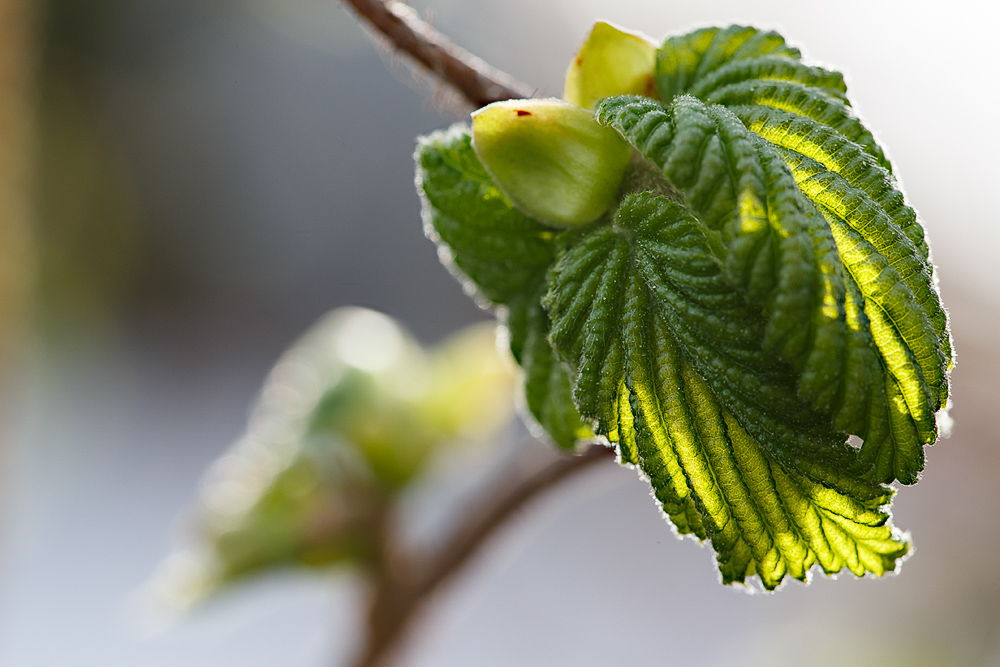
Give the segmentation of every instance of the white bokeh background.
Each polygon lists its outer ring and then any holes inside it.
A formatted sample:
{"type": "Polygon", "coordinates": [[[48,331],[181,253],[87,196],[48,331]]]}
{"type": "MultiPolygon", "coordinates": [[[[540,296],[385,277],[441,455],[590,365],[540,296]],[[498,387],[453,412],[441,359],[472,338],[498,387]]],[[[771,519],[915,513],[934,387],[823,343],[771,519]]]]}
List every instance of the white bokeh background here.
{"type": "MultiPolygon", "coordinates": [[[[359,591],[348,573],[279,575],[243,588],[169,627],[152,626],[137,610],[134,594],[169,550],[175,519],[191,504],[203,469],[239,435],[256,391],[280,350],[326,310],[351,303],[386,310],[429,342],[482,316],[436,261],[434,246],[422,238],[410,158],[415,135],[453,122],[434,108],[435,91],[407,86],[405,69],[377,52],[333,0],[133,1],[117,33],[117,59],[104,78],[104,111],[126,155],[148,218],[149,259],[183,272],[191,292],[184,299],[151,305],[113,334],[36,353],[5,412],[5,434],[17,445],[8,465],[0,597],[0,664],[14,667],[339,666],[357,640],[359,591]]],[[[751,595],[719,585],[709,549],[675,539],[633,472],[612,466],[590,472],[535,505],[442,594],[415,635],[404,664],[416,666],[599,665],[1000,666],[1000,488],[1000,341],[1000,210],[998,5],[985,2],[661,2],[633,0],[483,1],[433,0],[413,3],[456,41],[547,94],[559,94],[564,66],[594,19],[605,19],[658,36],[699,26],[738,22],[778,29],[810,59],[845,71],[855,107],[888,148],[907,194],[927,225],[960,360],[954,375],[954,435],[930,449],[923,481],[900,491],[894,506],[896,524],[912,532],[916,549],[898,576],[875,580],[816,578],[809,587],[793,582],[774,595],[751,595]]]]}

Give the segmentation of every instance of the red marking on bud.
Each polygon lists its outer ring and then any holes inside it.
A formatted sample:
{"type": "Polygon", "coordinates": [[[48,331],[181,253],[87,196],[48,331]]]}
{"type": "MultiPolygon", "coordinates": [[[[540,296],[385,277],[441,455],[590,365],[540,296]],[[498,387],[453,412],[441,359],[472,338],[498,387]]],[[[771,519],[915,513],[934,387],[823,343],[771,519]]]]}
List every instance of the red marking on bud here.
{"type": "Polygon", "coordinates": [[[525,110],[520,110],[520,109],[516,111],[518,117],[527,116],[533,115],[529,111],[525,110]]]}

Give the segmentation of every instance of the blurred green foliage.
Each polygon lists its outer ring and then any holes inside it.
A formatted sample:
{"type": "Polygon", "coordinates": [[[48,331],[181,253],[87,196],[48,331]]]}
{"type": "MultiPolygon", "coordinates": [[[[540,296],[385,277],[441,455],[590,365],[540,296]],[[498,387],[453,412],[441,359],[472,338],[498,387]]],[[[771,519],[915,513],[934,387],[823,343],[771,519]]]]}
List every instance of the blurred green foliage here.
{"type": "Polygon", "coordinates": [[[460,332],[429,352],[424,350],[394,320],[368,309],[344,308],[329,314],[282,357],[268,378],[245,435],[211,470],[197,514],[197,543],[173,556],[155,585],[159,596],[173,606],[185,607],[223,586],[265,569],[283,566],[326,566],[339,563],[371,564],[379,557],[385,528],[401,492],[417,479],[435,457],[445,455],[459,445],[481,441],[508,421],[513,407],[513,367],[497,349],[494,324],[476,325],[460,332]]]}

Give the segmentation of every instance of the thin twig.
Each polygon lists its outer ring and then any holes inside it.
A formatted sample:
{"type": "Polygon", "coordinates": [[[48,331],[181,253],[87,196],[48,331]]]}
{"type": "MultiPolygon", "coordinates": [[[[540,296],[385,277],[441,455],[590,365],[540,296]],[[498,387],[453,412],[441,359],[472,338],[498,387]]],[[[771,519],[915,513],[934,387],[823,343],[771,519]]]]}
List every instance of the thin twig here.
{"type": "Polygon", "coordinates": [[[531,88],[489,65],[479,58],[458,46],[422,20],[412,8],[396,0],[342,0],[362,19],[385,37],[396,51],[407,54],[439,79],[457,90],[475,109],[496,101],[531,97],[531,88]]]}
{"type": "Polygon", "coordinates": [[[461,523],[442,548],[419,564],[402,554],[388,553],[376,577],[375,591],[370,611],[368,643],[355,663],[356,667],[387,666],[411,622],[424,604],[439,587],[460,570],[490,537],[528,503],[563,480],[588,468],[599,461],[614,458],[614,450],[602,445],[593,445],[579,456],[563,456],[528,475],[518,475],[506,480],[487,495],[487,500],[461,523]]]}
{"type": "Polygon", "coordinates": [[[427,594],[453,573],[462,567],[483,543],[503,524],[527,503],[554,486],[564,479],[589,467],[597,461],[614,458],[615,450],[602,445],[593,445],[584,452],[576,456],[561,457],[523,480],[512,484],[508,483],[506,490],[498,488],[497,499],[493,501],[478,513],[472,516],[455,532],[454,536],[434,559],[433,566],[426,571],[420,583],[419,593],[427,594]]]}

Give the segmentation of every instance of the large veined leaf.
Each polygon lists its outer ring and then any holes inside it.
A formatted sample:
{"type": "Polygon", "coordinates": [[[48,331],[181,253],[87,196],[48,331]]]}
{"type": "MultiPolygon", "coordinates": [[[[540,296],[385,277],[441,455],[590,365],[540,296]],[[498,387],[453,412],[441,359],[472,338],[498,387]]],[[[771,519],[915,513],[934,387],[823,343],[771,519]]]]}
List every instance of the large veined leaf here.
{"type": "Polygon", "coordinates": [[[728,280],[752,301],[763,300],[767,325],[759,341],[797,368],[800,395],[815,408],[830,415],[835,428],[861,437],[867,446],[865,456],[879,462],[872,474],[880,481],[914,481],[923,464],[922,445],[936,438],[935,413],[942,405],[925,379],[928,375],[944,378],[938,338],[897,273],[882,257],[854,239],[860,235],[842,226],[827,224],[814,203],[800,191],[784,161],[770,144],[753,135],[724,107],[706,105],[690,96],[679,96],[669,108],[647,98],[610,98],[598,109],[598,119],[619,129],[643,155],[661,168],[708,231],[720,236],[728,280]]]}
{"type": "Polygon", "coordinates": [[[853,262],[845,256],[851,272],[860,282],[873,275],[900,282],[895,298],[878,303],[885,284],[863,291],[870,310],[883,310],[902,335],[921,329],[932,340],[913,350],[938,409],[947,400],[949,388],[944,369],[950,370],[953,362],[946,316],[933,283],[933,268],[923,230],[914,210],[908,206],[891,173],[891,167],[876,139],[851,110],[842,75],[801,63],[798,50],[787,47],[779,34],[734,25],[725,29],[708,29],[667,40],[658,53],[656,71],[657,92],[665,103],[684,93],[728,108],[752,131],[767,140],[784,158],[801,188],[828,220],[843,255],[854,248],[853,262]],[[904,298],[919,305],[929,327],[914,314],[886,305],[904,298]],[[881,255],[886,263],[873,262],[864,262],[874,254],[881,255]]]}
{"type": "Polygon", "coordinates": [[[679,530],[712,538],[725,582],[739,581],[756,572],[767,589],[775,587],[786,573],[804,579],[809,566],[817,560],[828,573],[847,565],[855,572],[883,574],[908,547],[885,525],[887,516],[876,508],[887,500],[886,489],[848,473],[852,452],[781,383],[781,374],[755,344],[760,325],[728,285],[697,221],[682,207],[656,195],[644,193],[626,196],[611,225],[594,227],[575,240],[553,268],[546,302],[552,317],[552,342],[578,373],[575,394],[582,415],[597,419],[600,432],[621,445],[622,457],[637,464],[651,480],[660,502],[679,530]],[[840,530],[850,537],[842,541],[827,538],[840,530]]]}
{"type": "MultiPolygon", "coordinates": [[[[923,447],[938,438],[936,416],[948,401],[952,348],[922,227],[901,194],[883,150],[850,108],[841,74],[801,63],[799,52],[774,33],[733,26],[668,39],[656,54],[654,97],[611,97],[598,104],[594,118],[630,142],[635,152],[615,206],[595,222],[559,233],[512,206],[482,168],[468,136],[457,130],[423,139],[417,155],[427,226],[445,256],[484,299],[507,309],[513,352],[526,370],[528,403],[543,426],[564,445],[582,421],[617,447],[622,462],[639,466],[677,530],[712,541],[725,582],[743,581],[755,573],[766,588],[774,588],[786,574],[802,579],[816,562],[829,574],[846,567],[858,574],[890,571],[909,546],[888,523],[889,482],[913,483],[924,466],[923,447]],[[846,444],[849,434],[861,439],[860,449],[846,444]],[[475,212],[488,200],[490,217],[475,212]],[[517,290],[500,288],[520,276],[517,290]]],[[[604,40],[616,40],[613,27],[600,32],[604,40]]],[[[586,80],[586,65],[577,66],[573,75],[586,80]]],[[[595,69],[607,81],[607,62],[595,69]]]]}

